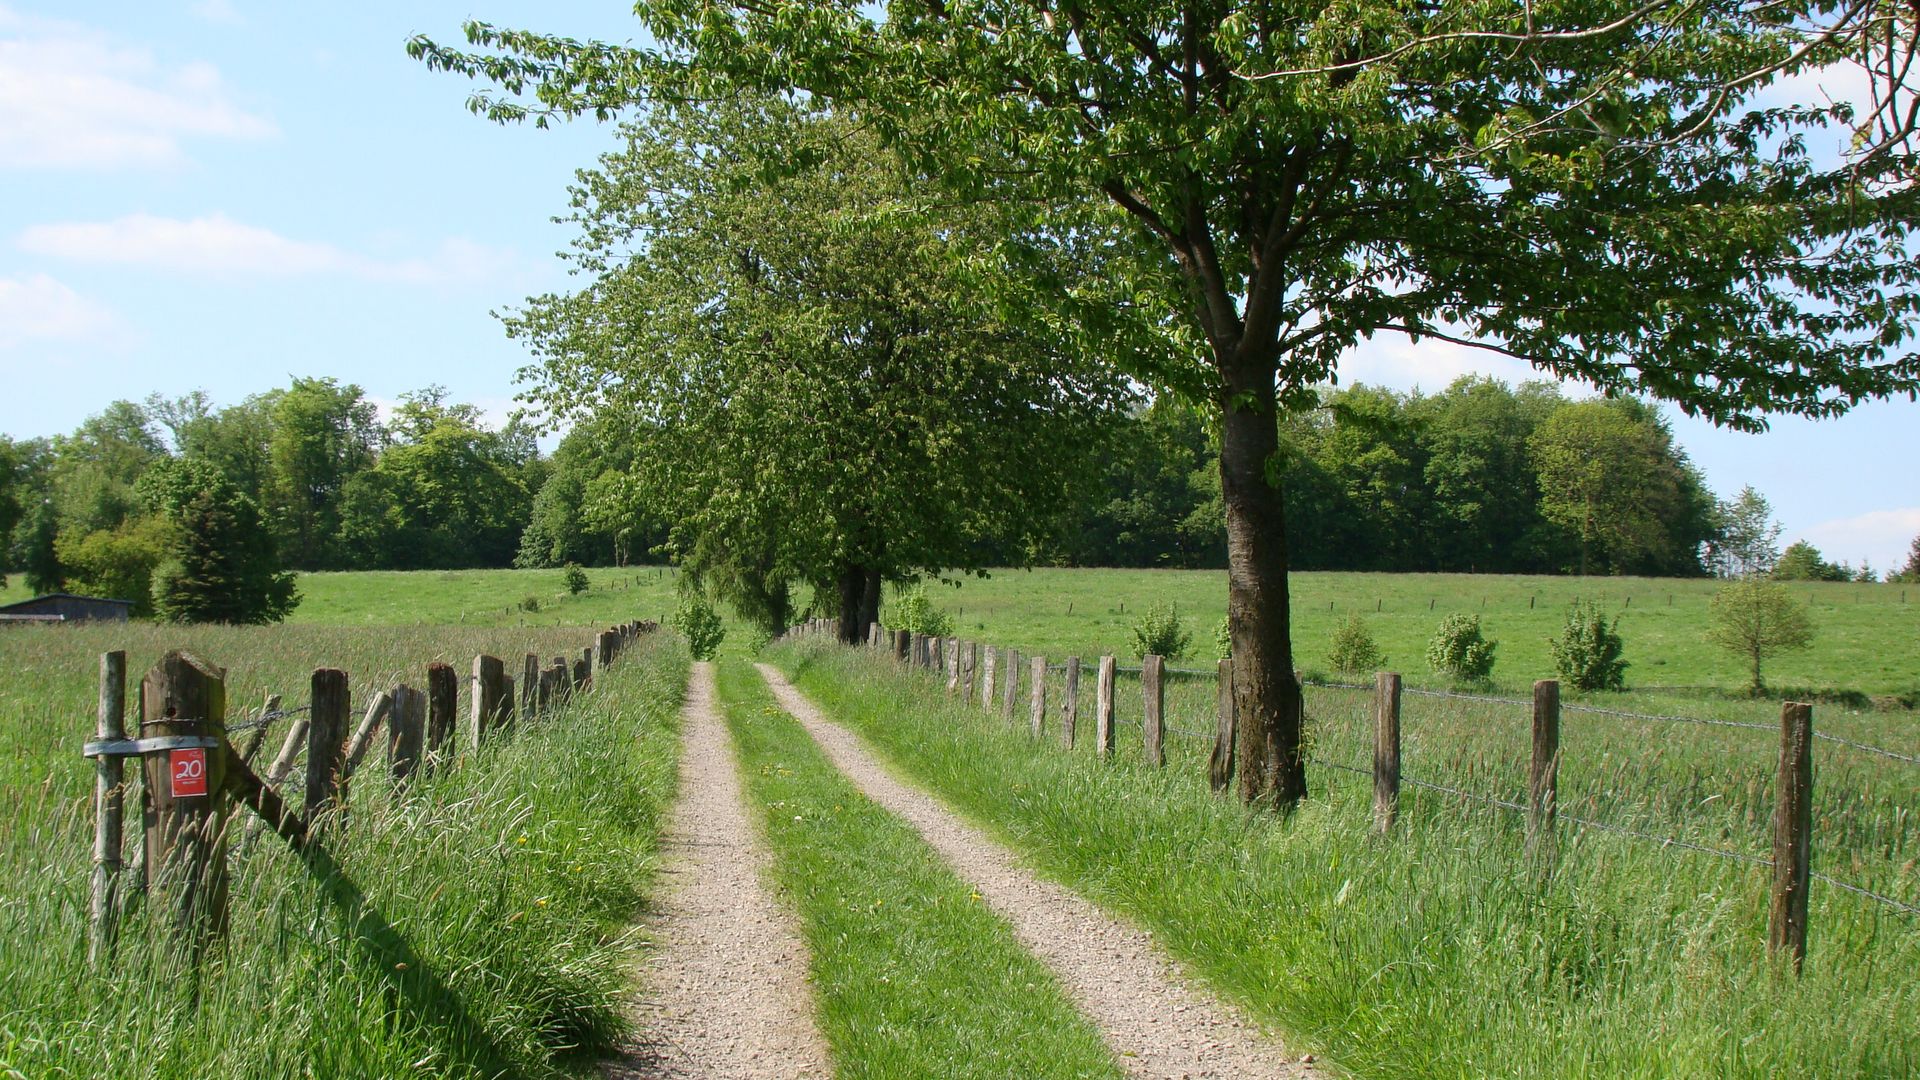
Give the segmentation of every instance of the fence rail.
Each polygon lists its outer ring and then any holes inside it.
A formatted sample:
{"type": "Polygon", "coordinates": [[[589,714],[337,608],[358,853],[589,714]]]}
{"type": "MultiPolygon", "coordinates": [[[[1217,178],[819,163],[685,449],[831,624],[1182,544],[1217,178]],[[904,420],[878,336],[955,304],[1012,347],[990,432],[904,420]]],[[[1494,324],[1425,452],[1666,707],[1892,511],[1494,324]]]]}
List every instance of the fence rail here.
{"type": "MultiPolygon", "coordinates": [[[[1399,674],[1382,672],[1372,685],[1301,680],[1304,687],[1372,693],[1374,763],[1369,769],[1308,756],[1308,765],[1373,779],[1375,829],[1389,833],[1398,821],[1399,788],[1405,785],[1525,816],[1528,852],[1551,860],[1561,824],[1604,832],[1639,842],[1770,868],[1769,950],[1786,955],[1798,970],[1805,956],[1809,883],[1820,882],[1907,915],[1920,915],[1920,908],[1864,886],[1812,870],[1812,747],[1815,740],[1906,764],[1920,764],[1918,757],[1813,730],[1811,704],[1785,703],[1779,725],[1636,712],[1560,702],[1557,680],[1540,680],[1531,699],[1403,687],[1399,674]],[[1564,811],[1559,804],[1560,719],[1564,712],[1779,733],[1771,856],[1735,851],[1564,811]],[[1532,727],[1523,801],[1471,792],[1402,771],[1400,719],[1402,695],[1527,709],[1532,727]]],[[[1231,660],[1222,660],[1217,670],[1166,666],[1160,657],[1149,656],[1138,666],[1120,665],[1114,656],[1101,656],[1095,669],[1094,720],[1096,754],[1104,759],[1114,754],[1114,732],[1121,726],[1140,729],[1143,758],[1152,766],[1165,765],[1167,735],[1214,742],[1206,772],[1216,792],[1231,783],[1238,717],[1234,715],[1231,660]],[[1209,732],[1168,722],[1164,695],[1169,675],[1188,682],[1208,677],[1217,680],[1215,728],[1209,732]],[[1116,676],[1137,677],[1143,697],[1139,716],[1116,717],[1116,676]]],[[[873,623],[864,641],[914,670],[942,678],[948,694],[1011,722],[1022,674],[1028,676],[1029,730],[1037,741],[1045,734],[1051,678],[1064,675],[1067,688],[1060,705],[1060,744],[1071,749],[1078,735],[1080,656],[1053,663],[1043,657],[1023,657],[1016,649],[908,632],[873,623]]],[[[838,641],[836,622],[818,619],[792,628],[790,636],[838,641]]]]}
{"type": "Polygon", "coordinates": [[[225,672],[186,652],[168,652],[139,683],[137,738],[127,738],[126,654],[115,650],[101,656],[95,737],[81,751],[96,762],[94,871],[91,886],[89,955],[96,964],[110,956],[122,906],[126,798],[136,797],[145,826],[133,890],[170,909],[177,929],[197,950],[226,931],[229,887],[227,849],[235,802],[258,814],[247,835],[270,828],[305,859],[330,861],[322,845],[326,831],[345,828],[350,782],[383,745],[390,783],[403,788],[417,771],[454,767],[461,753],[478,751],[496,733],[547,714],[574,694],[584,693],[630,644],[658,627],[654,622],[630,622],[601,632],[575,656],[557,656],[545,668],[529,653],[525,670],[538,685],[536,694],[517,699],[500,659],[483,655],[473,659],[468,723],[457,725],[458,677],[445,663],[428,664],[424,691],[402,683],[377,692],[356,711],[347,672],[325,668],[313,671],[307,704],[284,709],[272,694],[255,716],[228,724],[225,672]],[[294,720],[264,778],[251,765],[272,725],[282,719],[294,720]],[[304,749],[306,762],[298,798],[284,790],[304,749]],[[251,731],[243,749],[235,749],[230,736],[251,731]],[[137,788],[124,773],[129,759],[136,763],[137,788]]]}

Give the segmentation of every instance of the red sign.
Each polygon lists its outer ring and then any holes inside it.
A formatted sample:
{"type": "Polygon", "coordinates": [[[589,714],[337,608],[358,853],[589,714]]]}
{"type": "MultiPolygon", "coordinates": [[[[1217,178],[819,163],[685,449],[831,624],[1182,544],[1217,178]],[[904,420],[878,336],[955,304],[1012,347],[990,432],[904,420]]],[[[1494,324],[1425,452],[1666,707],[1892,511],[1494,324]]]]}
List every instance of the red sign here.
{"type": "Polygon", "coordinates": [[[204,748],[173,749],[169,753],[169,768],[171,779],[171,797],[176,798],[208,795],[206,752],[204,748]]]}

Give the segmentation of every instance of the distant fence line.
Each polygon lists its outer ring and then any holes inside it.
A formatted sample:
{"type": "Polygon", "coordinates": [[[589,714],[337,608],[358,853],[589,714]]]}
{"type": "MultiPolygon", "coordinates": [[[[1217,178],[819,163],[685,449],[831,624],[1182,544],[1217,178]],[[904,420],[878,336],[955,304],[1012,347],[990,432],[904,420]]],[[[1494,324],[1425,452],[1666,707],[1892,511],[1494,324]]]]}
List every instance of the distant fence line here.
{"type": "Polygon", "coordinates": [[[459,676],[450,664],[428,664],[424,691],[402,684],[377,692],[361,711],[351,701],[348,672],[327,668],[313,670],[308,704],[284,709],[274,694],[251,719],[228,724],[224,671],[180,650],[167,653],[140,681],[137,737],[126,731],[126,654],[118,650],[101,655],[96,736],[81,752],[96,761],[95,843],[90,910],[90,959],[99,964],[110,954],[121,912],[126,799],[132,788],[144,827],[138,848],[135,890],[171,906],[176,927],[196,948],[225,932],[228,920],[227,844],[237,801],[258,814],[248,835],[270,827],[335,889],[338,868],[320,844],[327,830],[345,828],[349,783],[384,734],[389,781],[403,787],[416,772],[448,768],[462,751],[475,753],[497,733],[549,714],[572,696],[586,692],[629,645],[658,627],[638,620],[600,631],[578,654],[542,659],[528,653],[518,687],[500,659],[483,653],[473,660],[464,724],[458,710],[459,676]],[[253,762],[275,720],[294,719],[264,776],[255,773],[253,762]],[[297,798],[287,788],[303,749],[306,763],[297,798]],[[125,776],[124,762],[135,758],[137,783],[125,776]],[[252,732],[240,749],[228,740],[240,732],[252,732]]]}
{"type": "MultiPolygon", "coordinates": [[[[1813,731],[1811,704],[1784,702],[1779,726],[1679,716],[1635,713],[1560,702],[1558,680],[1538,680],[1531,699],[1404,688],[1400,674],[1382,671],[1371,685],[1301,680],[1305,686],[1371,692],[1374,723],[1373,768],[1365,769],[1308,756],[1309,764],[1373,778],[1375,831],[1391,832],[1398,818],[1399,789],[1403,784],[1526,816],[1526,845],[1530,856],[1552,860],[1558,820],[1654,844],[1770,867],[1768,948],[1789,957],[1797,971],[1805,957],[1809,882],[1820,881],[1909,915],[1920,916],[1920,908],[1812,870],[1812,744],[1816,738],[1898,762],[1920,764],[1914,756],[1813,731]],[[1562,711],[1779,732],[1771,858],[1723,849],[1567,813],[1558,806],[1559,728],[1562,711]],[[1532,746],[1526,772],[1527,801],[1515,802],[1405,775],[1401,769],[1400,724],[1402,694],[1525,707],[1532,713],[1532,746]]],[[[893,657],[911,670],[944,679],[947,694],[1012,722],[1016,715],[1022,673],[1028,676],[1027,717],[1033,737],[1042,738],[1048,714],[1049,675],[1063,675],[1060,742],[1071,749],[1077,736],[1082,659],[1076,656],[1057,664],[1007,648],[873,625],[867,627],[865,646],[893,657]]],[[[1115,675],[1139,674],[1142,693],[1142,751],[1151,766],[1165,766],[1165,738],[1169,732],[1215,743],[1206,767],[1211,788],[1222,792],[1232,781],[1237,723],[1231,690],[1232,660],[1223,658],[1214,669],[1172,668],[1159,656],[1146,656],[1138,667],[1122,666],[1110,655],[1097,658],[1093,724],[1096,756],[1107,759],[1115,752],[1115,675]],[[1216,730],[1203,732],[1168,725],[1163,701],[1168,675],[1216,679],[1216,730]]],[[[788,632],[797,638],[837,641],[838,621],[823,619],[802,623],[788,632]]]]}

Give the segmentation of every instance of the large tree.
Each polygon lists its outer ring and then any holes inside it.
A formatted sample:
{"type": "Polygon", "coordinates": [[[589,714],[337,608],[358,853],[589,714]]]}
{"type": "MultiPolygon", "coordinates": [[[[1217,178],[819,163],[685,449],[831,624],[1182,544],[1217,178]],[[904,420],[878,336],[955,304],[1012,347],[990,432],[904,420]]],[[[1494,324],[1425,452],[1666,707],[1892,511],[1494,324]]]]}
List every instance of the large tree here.
{"type": "Polygon", "coordinates": [[[878,612],[881,581],[981,565],[990,544],[1050,534],[1044,525],[1064,500],[1094,419],[1122,391],[1116,379],[1003,317],[979,282],[981,244],[1002,232],[989,207],[956,206],[929,198],[867,131],[850,119],[775,98],[742,98],[701,108],[660,107],[627,128],[629,146],[581,176],[574,203],[582,234],[574,259],[593,281],[578,293],[540,297],[507,323],[538,355],[533,396],[559,413],[619,418],[639,444],[629,475],[634,502],[671,525],[670,544],[685,564],[770,624],[783,625],[784,583],[794,577],[836,597],[842,638],[857,641],[878,612]]]}
{"type": "MultiPolygon", "coordinates": [[[[1809,161],[1806,133],[1847,127],[1838,108],[1754,108],[1753,95],[1775,75],[1812,69],[1844,54],[1838,39],[1807,41],[1804,24],[1770,2],[1406,4],[1393,0],[1061,4],[1046,0],[895,0],[882,8],[814,0],[698,5],[645,0],[635,8],[660,50],[577,42],[470,23],[471,54],[416,39],[409,48],[433,65],[537,93],[535,102],[481,95],[472,104],[500,120],[597,111],[745,86],[802,89],[856,111],[959,193],[1048,210],[1073,197],[1097,197],[1134,224],[1109,268],[1156,317],[1162,361],[1135,371],[1209,400],[1219,415],[1242,796],[1290,804],[1305,793],[1300,689],[1293,675],[1284,487],[1278,482],[1278,413],[1334,373],[1340,357],[1365,337],[1389,330],[1498,350],[1611,390],[1656,394],[1717,422],[1755,429],[1770,410],[1829,416],[1864,398],[1920,386],[1920,363],[1907,349],[1915,300],[1907,238],[1913,194],[1873,166],[1824,173],[1809,161]]],[[[1058,223],[1035,216],[1031,228],[1057,236],[1058,223]]]]}

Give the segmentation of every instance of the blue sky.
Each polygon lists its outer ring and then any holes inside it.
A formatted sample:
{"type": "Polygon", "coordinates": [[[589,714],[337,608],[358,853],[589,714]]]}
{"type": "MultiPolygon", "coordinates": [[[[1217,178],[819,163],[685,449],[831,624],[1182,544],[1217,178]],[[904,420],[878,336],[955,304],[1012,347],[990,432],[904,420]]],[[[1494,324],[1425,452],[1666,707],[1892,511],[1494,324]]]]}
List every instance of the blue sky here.
{"type": "MultiPolygon", "coordinates": [[[[568,283],[556,253],[571,234],[549,220],[564,210],[571,175],[613,145],[611,128],[584,121],[550,130],[499,128],[465,112],[466,84],[407,59],[403,43],[414,32],[456,41],[465,17],[583,37],[629,41],[639,30],[624,4],[507,2],[293,5],[230,0],[81,4],[0,0],[0,431],[21,438],[67,431],[112,398],[205,389],[222,405],[310,374],[356,383],[381,403],[436,382],[499,417],[512,407],[514,373],[527,359],[488,313],[568,283]]],[[[1790,538],[1808,537],[1832,559],[1898,565],[1920,525],[1920,406],[1902,399],[1818,423],[1782,419],[1764,436],[1724,432],[1670,412],[1678,439],[1722,496],[1751,483],[1769,497],[1790,538]]],[[[1532,373],[1519,362],[1443,343],[1380,338],[1343,362],[1341,380],[1437,390],[1465,371],[1520,381],[1532,373]]],[[[1781,93],[1817,92],[1805,81],[1781,93]]]]}

